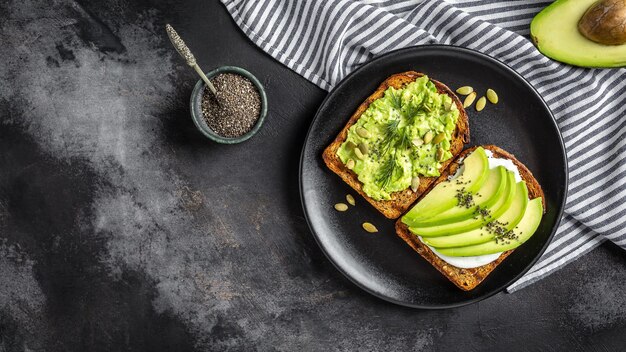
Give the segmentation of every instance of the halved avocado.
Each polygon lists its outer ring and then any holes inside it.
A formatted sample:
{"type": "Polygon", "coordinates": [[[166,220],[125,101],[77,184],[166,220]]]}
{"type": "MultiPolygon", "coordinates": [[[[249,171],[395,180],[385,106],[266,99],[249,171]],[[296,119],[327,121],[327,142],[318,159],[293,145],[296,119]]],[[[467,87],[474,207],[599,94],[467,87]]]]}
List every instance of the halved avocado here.
{"type": "Polygon", "coordinates": [[[461,206],[458,204],[452,208],[427,219],[414,221],[411,225],[416,227],[442,225],[465,220],[473,217],[478,207],[489,208],[493,206],[499,199],[502,193],[505,191],[507,183],[507,169],[502,166],[490,170],[487,180],[477,193],[473,195],[475,205],[470,207],[461,206]]]}
{"type": "Polygon", "coordinates": [[[515,182],[515,176],[513,172],[507,171],[506,190],[501,195],[497,202],[496,202],[489,208],[486,209],[490,215],[484,216],[477,214],[469,219],[449,224],[440,225],[425,227],[409,227],[409,230],[414,234],[424,237],[446,236],[464,232],[478,228],[487,223],[497,218],[509,208],[512,203],[516,191],[515,182]]]}
{"type": "Polygon", "coordinates": [[[479,244],[467,246],[448,248],[437,249],[438,252],[444,255],[460,257],[484,255],[498,253],[517,248],[531,237],[535,232],[541,221],[543,213],[543,206],[541,197],[529,201],[523,217],[516,227],[515,232],[517,238],[506,240],[491,240],[487,242],[479,244]]]}
{"type": "MultiPolygon", "coordinates": [[[[453,235],[445,236],[422,238],[423,242],[437,249],[442,248],[458,247],[472,245],[487,242],[495,238],[495,234],[484,227],[453,235]]],[[[522,181],[516,184],[517,189],[514,196],[511,206],[499,217],[494,220],[501,223],[502,227],[508,231],[514,229],[521,220],[527,207],[529,201],[528,196],[528,192],[525,181],[522,181]]]]}
{"type": "Polygon", "coordinates": [[[616,45],[606,45],[595,42],[587,38],[579,31],[578,24],[587,11],[598,0],[557,0],[536,15],[531,24],[530,28],[531,36],[535,44],[543,54],[555,60],[573,65],[585,67],[617,67],[626,66],[626,44],[616,45]]]}
{"type": "Polygon", "coordinates": [[[489,164],[484,148],[478,147],[463,160],[462,172],[455,180],[449,180],[439,183],[410,210],[401,220],[410,227],[414,221],[428,218],[454,207],[458,202],[456,198],[457,190],[462,189],[473,194],[477,192],[483,185],[488,178],[489,164]]]}

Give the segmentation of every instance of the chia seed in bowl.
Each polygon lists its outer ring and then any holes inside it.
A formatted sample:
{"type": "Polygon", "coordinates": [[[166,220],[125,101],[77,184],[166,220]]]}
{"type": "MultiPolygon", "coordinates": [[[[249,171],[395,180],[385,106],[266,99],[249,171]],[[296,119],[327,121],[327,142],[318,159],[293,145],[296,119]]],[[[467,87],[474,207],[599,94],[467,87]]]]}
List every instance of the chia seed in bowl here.
{"type": "Polygon", "coordinates": [[[206,76],[216,90],[215,96],[211,93],[204,81],[199,80],[196,84],[192,93],[190,104],[192,119],[200,132],[213,141],[224,144],[233,144],[240,143],[252,137],[261,128],[267,113],[267,98],[263,87],[259,80],[248,71],[238,67],[230,66],[223,66],[207,73],[206,76]]]}
{"type": "Polygon", "coordinates": [[[254,126],[260,116],[261,108],[261,99],[258,91],[252,82],[244,76],[232,73],[222,73],[209,80],[216,87],[216,95],[212,94],[207,87],[204,88],[201,102],[203,116],[208,126],[216,133],[224,137],[239,137],[249,132],[254,126]]]}

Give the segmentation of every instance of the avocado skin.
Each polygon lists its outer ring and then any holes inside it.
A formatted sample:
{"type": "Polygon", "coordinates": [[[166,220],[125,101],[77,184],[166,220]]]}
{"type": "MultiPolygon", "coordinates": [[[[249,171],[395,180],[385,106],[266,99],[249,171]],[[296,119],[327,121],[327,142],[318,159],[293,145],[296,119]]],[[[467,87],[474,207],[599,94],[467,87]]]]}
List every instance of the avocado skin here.
{"type": "Polygon", "coordinates": [[[601,68],[622,67],[626,66],[626,44],[618,45],[603,45],[590,40],[583,36],[578,29],[578,23],[588,8],[596,2],[596,0],[557,0],[537,14],[532,21],[530,27],[530,34],[533,41],[541,53],[555,60],[575,66],[601,68]]]}

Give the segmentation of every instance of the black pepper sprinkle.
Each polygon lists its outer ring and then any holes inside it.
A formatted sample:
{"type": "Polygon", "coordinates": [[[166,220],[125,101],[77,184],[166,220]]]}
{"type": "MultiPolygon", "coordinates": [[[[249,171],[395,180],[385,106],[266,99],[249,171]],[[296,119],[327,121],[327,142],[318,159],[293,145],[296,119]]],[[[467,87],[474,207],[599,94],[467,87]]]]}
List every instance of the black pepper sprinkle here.
{"type": "Polygon", "coordinates": [[[243,135],[250,131],[260,116],[261,105],[261,101],[259,93],[251,81],[243,76],[231,73],[224,73],[218,75],[211,79],[211,83],[215,86],[217,93],[214,97],[206,87],[203,93],[202,102],[202,109],[204,117],[209,127],[216,133],[225,137],[238,137],[243,135]]]}

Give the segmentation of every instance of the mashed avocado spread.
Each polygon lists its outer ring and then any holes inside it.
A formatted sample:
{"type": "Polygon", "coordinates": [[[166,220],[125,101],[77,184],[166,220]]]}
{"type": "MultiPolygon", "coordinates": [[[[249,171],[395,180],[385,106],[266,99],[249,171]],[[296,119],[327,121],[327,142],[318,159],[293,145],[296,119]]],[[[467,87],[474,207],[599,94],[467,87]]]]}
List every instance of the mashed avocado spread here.
{"type": "Polygon", "coordinates": [[[354,125],[349,128],[347,138],[336,153],[343,163],[357,174],[366,194],[376,200],[389,200],[391,193],[409,188],[414,176],[440,176],[439,170],[442,162],[452,157],[450,150],[451,136],[455,129],[459,112],[451,97],[445,94],[439,94],[435,86],[427,76],[423,76],[401,89],[387,88],[383,97],[373,101],[354,125]]]}

